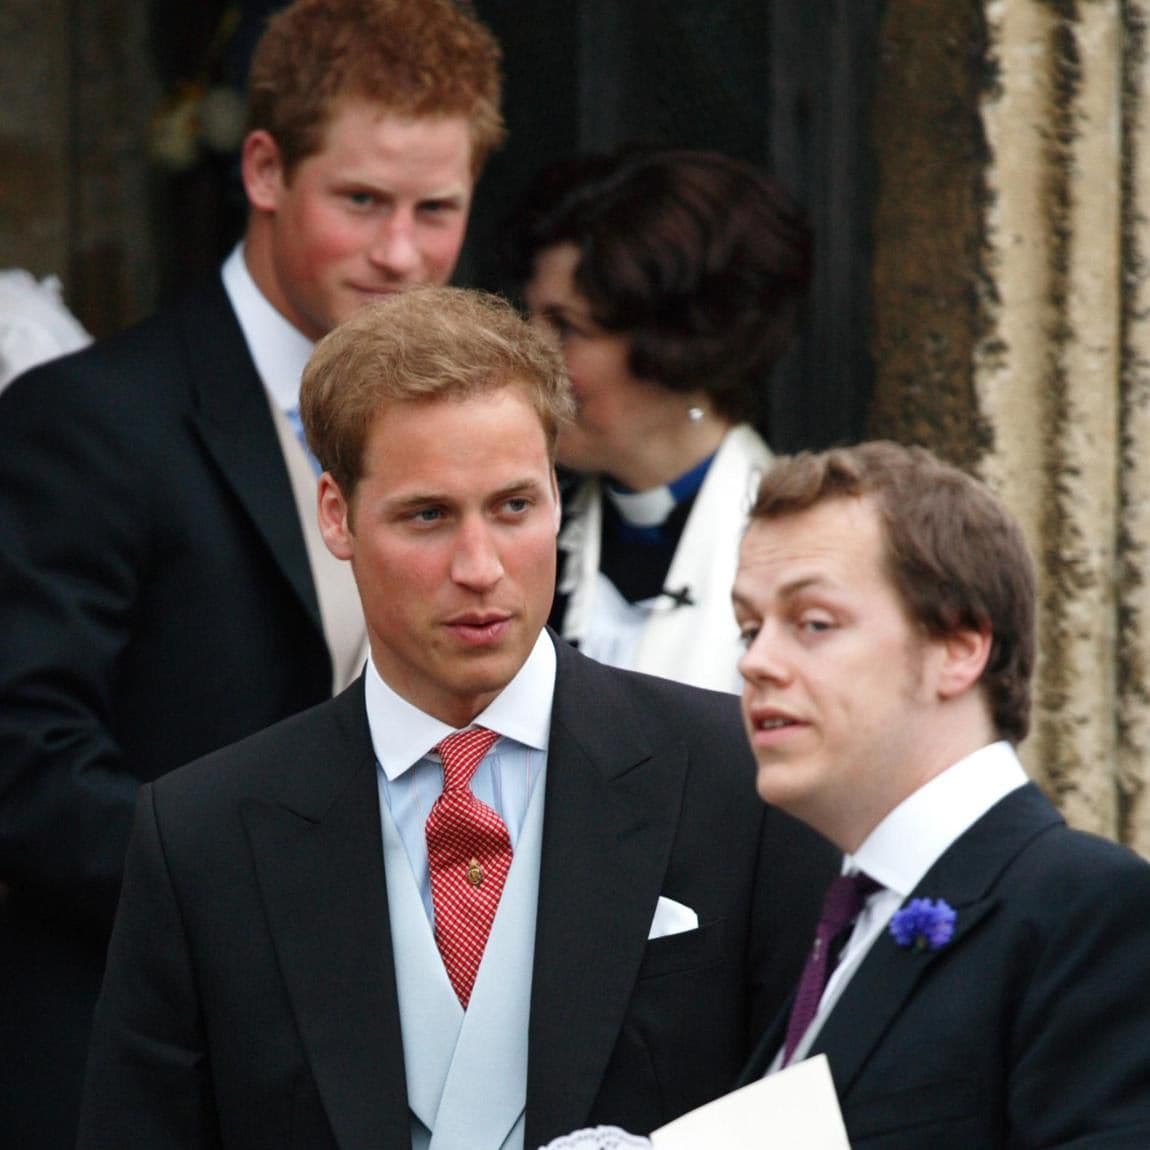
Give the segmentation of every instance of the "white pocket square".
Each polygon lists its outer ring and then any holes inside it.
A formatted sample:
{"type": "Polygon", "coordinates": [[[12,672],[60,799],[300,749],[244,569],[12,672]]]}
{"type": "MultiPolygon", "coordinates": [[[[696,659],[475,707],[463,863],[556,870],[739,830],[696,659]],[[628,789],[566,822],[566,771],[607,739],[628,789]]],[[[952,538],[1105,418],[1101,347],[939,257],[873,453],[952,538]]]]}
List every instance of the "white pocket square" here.
{"type": "Polygon", "coordinates": [[[647,940],[650,940],[698,929],[698,915],[694,910],[668,897],[660,896],[658,900],[647,940]]]}

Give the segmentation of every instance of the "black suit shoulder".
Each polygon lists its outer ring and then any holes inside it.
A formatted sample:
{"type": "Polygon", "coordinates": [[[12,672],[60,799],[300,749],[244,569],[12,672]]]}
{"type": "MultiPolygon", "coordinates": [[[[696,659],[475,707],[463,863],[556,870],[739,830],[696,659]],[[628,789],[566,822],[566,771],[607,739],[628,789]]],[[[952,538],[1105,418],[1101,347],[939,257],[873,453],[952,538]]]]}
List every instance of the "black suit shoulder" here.
{"type": "MultiPolygon", "coordinates": [[[[553,634],[559,656],[558,682],[570,684],[573,689],[556,702],[559,721],[575,725],[575,715],[583,728],[593,727],[598,700],[610,698],[614,706],[623,708],[633,730],[656,746],[671,740],[687,747],[692,757],[692,768],[704,786],[718,787],[736,804],[767,825],[767,837],[780,843],[779,862],[813,863],[810,880],[818,884],[829,882],[840,855],[826,840],[795,818],[760,801],[755,790],[755,763],[743,726],[739,699],[732,694],[684,684],[667,678],[606,666],[582,654],[574,647],[553,634]]],[[[809,918],[805,906],[800,925],[805,927],[809,918]]],[[[808,883],[802,882],[805,898],[808,883]]]]}
{"type": "Polygon", "coordinates": [[[249,800],[277,802],[322,813],[323,806],[358,771],[375,765],[365,711],[363,677],[339,695],[314,705],[165,774],[151,784],[159,806],[179,808],[190,824],[201,825],[207,830],[249,800]]]}
{"type": "Polygon", "coordinates": [[[593,717],[596,703],[606,699],[631,711],[637,728],[646,737],[658,742],[670,736],[693,743],[712,739],[717,746],[728,747],[747,764],[753,762],[742,728],[738,698],[732,694],[691,686],[666,678],[608,666],[590,658],[552,632],[558,655],[557,685],[564,693],[560,715],[566,714],[572,701],[582,717],[593,717]]]}
{"type": "Polygon", "coordinates": [[[221,282],[213,281],[153,318],[20,376],[0,397],[0,635],[0,779],[7,833],[0,841],[0,878],[72,912],[104,919],[114,902],[136,785],[323,698],[330,691],[330,665],[322,637],[203,438],[200,405],[214,395],[219,410],[232,403],[243,426],[235,440],[285,509],[283,533],[298,533],[298,552],[307,561],[287,481],[267,402],[221,282]]]}
{"type": "MultiPolygon", "coordinates": [[[[1150,896],[1150,865],[1122,846],[1067,826],[1052,805],[1032,784],[1008,794],[952,844],[910,897],[944,898],[956,912],[954,937],[936,950],[903,949],[886,930],[873,944],[816,1038],[813,1049],[828,1054],[852,1145],[860,1150],[979,1147],[1019,1150],[1023,1147],[1131,1148],[1150,1145],[1150,1008],[1139,984],[1150,959],[1150,932],[1144,911],[1150,896]]],[[[752,1064],[751,1076],[762,1073],[782,1037],[777,1025],[752,1064]]]]}
{"type": "Polygon", "coordinates": [[[1013,869],[1012,878],[1021,884],[1034,887],[1035,891],[1052,890],[1055,886],[1067,893],[1088,890],[1096,892],[1104,880],[1123,878],[1138,881],[1150,877],[1150,868],[1145,860],[1126,846],[1092,833],[1070,827],[1060,820],[1033,839],[1019,855],[1013,869]]]}
{"type": "MultiPolygon", "coordinates": [[[[239,324],[218,278],[200,285],[157,313],[72,353],[42,363],[19,376],[4,393],[5,410],[15,413],[25,409],[36,411],[65,403],[65,411],[56,414],[71,414],[73,405],[122,418],[130,412],[162,412],[174,402],[187,402],[190,376],[196,359],[205,349],[222,343],[232,353],[247,350],[239,324]]],[[[254,377],[255,366],[247,356],[249,369],[254,377]]]]}

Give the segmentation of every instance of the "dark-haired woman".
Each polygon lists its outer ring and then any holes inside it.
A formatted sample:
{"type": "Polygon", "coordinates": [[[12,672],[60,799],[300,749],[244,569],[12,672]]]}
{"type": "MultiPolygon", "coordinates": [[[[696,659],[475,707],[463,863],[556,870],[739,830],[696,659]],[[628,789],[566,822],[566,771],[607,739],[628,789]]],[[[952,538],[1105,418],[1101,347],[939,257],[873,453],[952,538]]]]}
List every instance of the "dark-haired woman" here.
{"type": "Polygon", "coordinates": [[[743,525],[757,479],[770,462],[770,451],[749,420],[763,411],[762,392],[769,370],[790,340],[811,269],[811,236],[796,207],[774,182],[746,164],[714,153],[637,150],[567,162],[541,174],[516,217],[516,257],[527,305],[560,339],[577,401],[577,420],[560,435],[559,462],[582,476],[570,498],[560,540],[560,575],[552,624],[586,653],[605,662],[717,689],[738,691],[739,639],[729,599],[743,525]]]}

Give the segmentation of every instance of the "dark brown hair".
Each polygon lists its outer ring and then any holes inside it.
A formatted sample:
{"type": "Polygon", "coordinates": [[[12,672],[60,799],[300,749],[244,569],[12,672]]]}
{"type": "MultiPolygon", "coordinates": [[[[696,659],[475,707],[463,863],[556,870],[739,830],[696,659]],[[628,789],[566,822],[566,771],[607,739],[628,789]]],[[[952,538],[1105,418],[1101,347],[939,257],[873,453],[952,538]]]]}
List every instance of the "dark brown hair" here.
{"type": "Polygon", "coordinates": [[[589,302],[594,320],[604,329],[629,337],[631,373],[674,391],[707,390],[717,411],[730,419],[745,418],[758,408],[754,392],[792,337],[811,272],[812,234],[798,209],[779,185],[747,163],[711,152],[629,148],[614,154],[589,156],[548,167],[536,178],[514,218],[508,253],[513,272],[521,283],[530,277],[536,256],[546,249],[569,242],[580,250],[574,284],[589,302]]]}
{"type": "Polygon", "coordinates": [[[255,51],[249,74],[249,130],[264,129],[277,141],[289,177],[299,162],[321,149],[325,129],[339,99],[361,98],[408,118],[463,116],[470,123],[472,172],[477,175],[490,152],[501,143],[505,135],[501,113],[501,49],[491,32],[476,19],[469,6],[452,0],[297,0],[271,17],[255,51]]]}
{"type": "Polygon", "coordinates": [[[370,429],[381,408],[391,402],[430,402],[465,399],[511,386],[520,388],[539,415],[552,461],[560,425],[572,415],[570,388],[562,356],[552,341],[532,327],[508,302],[494,295],[468,289],[430,286],[413,288],[381,302],[367,305],[317,343],[303,374],[299,408],[310,447],[325,470],[330,471],[346,498],[351,499],[361,476],[364,446],[370,429]]]}
{"type": "Polygon", "coordinates": [[[988,630],[992,635],[992,648],[981,681],[999,735],[1017,744],[1029,731],[1031,680],[1035,658],[1035,587],[1033,565],[1019,524],[983,484],[922,448],[880,441],[777,459],[763,478],[751,515],[752,521],[778,519],[835,498],[868,498],[877,509],[883,528],[889,573],[910,616],[932,637],[940,638],[961,630],[988,630]]]}

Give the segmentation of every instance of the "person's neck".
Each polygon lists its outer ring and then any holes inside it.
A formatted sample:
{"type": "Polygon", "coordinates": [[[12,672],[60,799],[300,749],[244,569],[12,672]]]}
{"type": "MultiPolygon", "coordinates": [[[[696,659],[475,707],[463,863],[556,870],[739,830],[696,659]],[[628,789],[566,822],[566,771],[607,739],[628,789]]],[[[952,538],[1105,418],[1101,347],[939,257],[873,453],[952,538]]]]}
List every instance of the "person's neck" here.
{"type": "Polygon", "coordinates": [[[934,721],[923,729],[920,737],[906,740],[908,747],[923,748],[886,775],[887,785],[872,791],[870,806],[856,799],[850,804],[844,804],[838,813],[841,821],[816,829],[846,853],[854,854],[878,824],[898,806],[928,783],[965,758],[1000,739],[980,694],[972,691],[938,710],[934,721]]]}
{"type": "Polygon", "coordinates": [[[664,436],[652,437],[645,442],[637,443],[635,456],[610,471],[611,478],[632,491],[640,492],[671,483],[711,456],[717,451],[730,427],[729,422],[707,411],[699,422],[691,422],[684,419],[682,428],[664,436]]]}
{"type": "Polygon", "coordinates": [[[271,223],[258,213],[252,212],[243,242],[242,254],[247,271],[259,291],[273,308],[289,323],[311,341],[318,341],[326,332],[305,329],[294,315],[274,270],[269,230],[271,223]]]}

